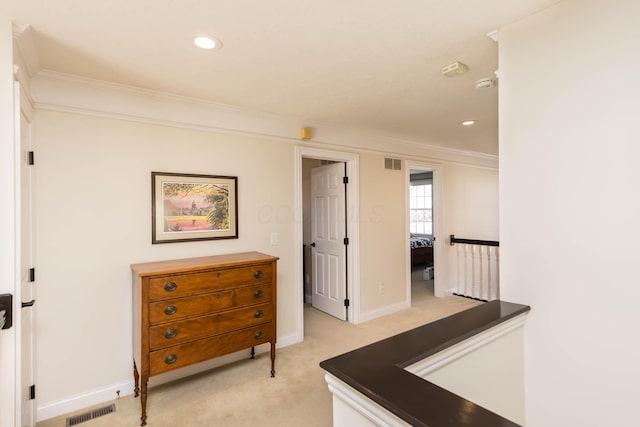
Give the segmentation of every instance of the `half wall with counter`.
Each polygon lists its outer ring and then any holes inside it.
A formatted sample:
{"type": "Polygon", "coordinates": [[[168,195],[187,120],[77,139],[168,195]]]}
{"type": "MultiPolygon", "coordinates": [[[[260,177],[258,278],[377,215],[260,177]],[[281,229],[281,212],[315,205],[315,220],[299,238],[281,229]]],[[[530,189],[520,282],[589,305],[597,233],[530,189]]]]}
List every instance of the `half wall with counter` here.
{"type": "Polygon", "coordinates": [[[327,371],[326,380],[333,395],[334,427],[397,426],[478,426],[510,427],[524,424],[523,326],[530,307],[496,300],[321,362],[320,366],[327,371]]]}

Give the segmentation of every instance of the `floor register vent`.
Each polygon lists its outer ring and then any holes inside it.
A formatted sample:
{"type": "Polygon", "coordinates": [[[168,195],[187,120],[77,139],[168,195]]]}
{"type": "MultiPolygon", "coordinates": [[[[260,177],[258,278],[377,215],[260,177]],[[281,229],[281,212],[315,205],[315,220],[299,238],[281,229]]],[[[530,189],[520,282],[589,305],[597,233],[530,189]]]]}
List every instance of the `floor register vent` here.
{"type": "Polygon", "coordinates": [[[116,411],[115,404],[110,404],[110,405],[93,410],[88,412],[73,416],[67,418],[66,427],[71,427],[102,416],[112,413],[116,411]]]}

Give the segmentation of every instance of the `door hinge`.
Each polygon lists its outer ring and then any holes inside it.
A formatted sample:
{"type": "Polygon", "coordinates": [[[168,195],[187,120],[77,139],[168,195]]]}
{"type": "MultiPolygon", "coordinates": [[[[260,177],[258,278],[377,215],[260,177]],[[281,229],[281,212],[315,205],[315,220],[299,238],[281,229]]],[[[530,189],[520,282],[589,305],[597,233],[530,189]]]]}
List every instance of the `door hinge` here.
{"type": "Polygon", "coordinates": [[[30,268],[29,271],[29,282],[35,282],[35,268],[30,268]]]}
{"type": "Polygon", "coordinates": [[[36,397],[36,388],[35,384],[33,385],[31,385],[29,389],[29,400],[34,400],[36,397]]]}
{"type": "Polygon", "coordinates": [[[28,151],[28,155],[27,160],[28,165],[34,165],[35,163],[34,156],[34,152],[32,151],[28,151]]]}
{"type": "Polygon", "coordinates": [[[350,306],[350,302],[349,299],[345,299],[344,301],[344,305],[345,307],[349,307],[350,306]]]}
{"type": "Polygon", "coordinates": [[[349,179],[348,176],[344,176],[346,177],[343,177],[343,184],[347,184],[349,183],[349,179]]]}
{"type": "Polygon", "coordinates": [[[344,245],[349,245],[349,238],[347,237],[345,237],[343,241],[344,245]]]}

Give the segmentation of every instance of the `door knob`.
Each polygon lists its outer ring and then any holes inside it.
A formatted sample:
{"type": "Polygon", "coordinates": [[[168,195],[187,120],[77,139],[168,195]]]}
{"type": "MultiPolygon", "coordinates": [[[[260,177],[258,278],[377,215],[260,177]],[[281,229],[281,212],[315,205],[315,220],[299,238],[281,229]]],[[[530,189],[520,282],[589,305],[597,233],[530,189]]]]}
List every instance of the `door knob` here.
{"type": "Polygon", "coordinates": [[[315,247],[316,245],[315,241],[314,243],[313,241],[310,245],[311,247],[315,247]]]}

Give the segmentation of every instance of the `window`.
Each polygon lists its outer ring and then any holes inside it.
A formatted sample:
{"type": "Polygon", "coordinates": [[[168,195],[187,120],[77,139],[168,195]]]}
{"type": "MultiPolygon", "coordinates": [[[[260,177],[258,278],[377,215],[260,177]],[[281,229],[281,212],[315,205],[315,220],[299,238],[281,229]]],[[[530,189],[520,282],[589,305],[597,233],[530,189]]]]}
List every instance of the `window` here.
{"type": "Polygon", "coordinates": [[[424,184],[423,183],[417,184],[412,183],[410,187],[410,232],[416,234],[427,234],[431,235],[433,233],[432,210],[432,183],[424,184]]]}

